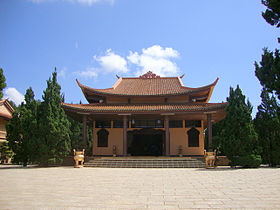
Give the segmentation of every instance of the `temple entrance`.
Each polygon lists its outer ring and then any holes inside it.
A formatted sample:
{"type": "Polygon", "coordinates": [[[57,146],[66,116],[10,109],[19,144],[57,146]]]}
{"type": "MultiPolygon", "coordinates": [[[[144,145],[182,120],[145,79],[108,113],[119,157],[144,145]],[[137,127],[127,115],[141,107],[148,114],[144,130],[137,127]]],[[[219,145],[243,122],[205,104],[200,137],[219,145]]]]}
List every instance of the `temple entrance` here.
{"type": "Polygon", "coordinates": [[[145,129],[130,131],[128,133],[128,153],[133,156],[161,156],[165,153],[163,153],[164,145],[164,133],[166,133],[162,130],[158,130],[149,128],[143,128],[145,129]]]}

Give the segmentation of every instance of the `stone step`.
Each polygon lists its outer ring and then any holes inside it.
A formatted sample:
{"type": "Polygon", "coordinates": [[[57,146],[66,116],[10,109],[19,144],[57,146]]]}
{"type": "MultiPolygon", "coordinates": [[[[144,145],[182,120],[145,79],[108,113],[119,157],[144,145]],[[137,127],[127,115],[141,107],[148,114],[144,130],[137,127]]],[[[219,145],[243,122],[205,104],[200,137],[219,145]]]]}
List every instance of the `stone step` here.
{"type": "Polygon", "coordinates": [[[100,159],[99,158],[92,160],[92,159],[85,163],[85,167],[89,167],[120,168],[205,168],[205,164],[202,159],[190,158],[192,159],[116,159],[100,159]]]}

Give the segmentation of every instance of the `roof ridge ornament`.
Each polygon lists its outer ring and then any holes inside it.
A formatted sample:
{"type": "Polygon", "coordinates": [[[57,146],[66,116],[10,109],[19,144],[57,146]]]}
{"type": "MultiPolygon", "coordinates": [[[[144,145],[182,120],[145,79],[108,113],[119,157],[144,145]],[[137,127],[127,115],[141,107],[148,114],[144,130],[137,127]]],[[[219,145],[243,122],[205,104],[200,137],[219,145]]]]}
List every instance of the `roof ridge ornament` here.
{"type": "Polygon", "coordinates": [[[155,74],[151,71],[148,71],[148,72],[138,77],[143,78],[149,78],[147,79],[156,78],[160,78],[160,76],[155,74]]]}

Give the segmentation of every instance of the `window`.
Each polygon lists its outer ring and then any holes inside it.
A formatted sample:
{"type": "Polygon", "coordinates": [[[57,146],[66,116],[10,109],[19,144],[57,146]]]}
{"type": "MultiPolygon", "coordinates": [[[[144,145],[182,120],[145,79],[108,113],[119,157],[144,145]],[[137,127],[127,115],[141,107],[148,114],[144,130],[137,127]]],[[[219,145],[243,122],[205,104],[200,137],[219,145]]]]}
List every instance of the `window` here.
{"type": "Polygon", "coordinates": [[[96,121],[95,124],[95,128],[110,128],[111,126],[111,121],[109,120],[105,121],[96,121]]]}
{"type": "Polygon", "coordinates": [[[194,127],[192,128],[187,132],[188,138],[188,146],[191,147],[199,147],[199,134],[200,132],[196,129],[194,127]]]}
{"type": "Polygon", "coordinates": [[[134,120],[134,118],[131,122],[131,127],[134,128],[162,128],[164,127],[164,123],[163,120],[157,119],[159,120],[134,120]]]}
{"type": "MultiPolygon", "coordinates": [[[[121,120],[114,120],[113,123],[113,128],[123,128],[123,121],[121,120]]],[[[127,129],[129,126],[129,121],[127,121],[127,129]]]]}
{"type": "Polygon", "coordinates": [[[181,120],[170,120],[169,123],[169,127],[172,128],[182,128],[183,126],[183,121],[181,120]]]}
{"type": "Polygon", "coordinates": [[[199,120],[186,120],[185,123],[185,127],[201,127],[201,121],[199,120]]]}
{"type": "Polygon", "coordinates": [[[102,129],[97,132],[98,139],[97,143],[97,147],[108,147],[108,137],[109,133],[106,129],[102,129]]]}

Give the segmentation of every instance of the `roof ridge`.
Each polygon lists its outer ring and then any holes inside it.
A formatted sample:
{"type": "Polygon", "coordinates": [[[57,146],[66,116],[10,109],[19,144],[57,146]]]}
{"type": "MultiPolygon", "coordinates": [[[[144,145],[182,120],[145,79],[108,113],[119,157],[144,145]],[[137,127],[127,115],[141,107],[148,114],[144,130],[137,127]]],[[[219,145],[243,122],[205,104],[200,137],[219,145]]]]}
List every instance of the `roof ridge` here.
{"type": "Polygon", "coordinates": [[[122,79],[120,76],[115,84],[114,84],[112,88],[115,89],[117,88],[120,83],[121,83],[122,79]]]}
{"type": "Polygon", "coordinates": [[[121,77],[119,78],[126,79],[142,79],[140,80],[145,79],[145,80],[148,79],[152,79],[150,80],[155,79],[175,79],[178,77],[162,77],[150,78],[136,77],[121,77]]]}

